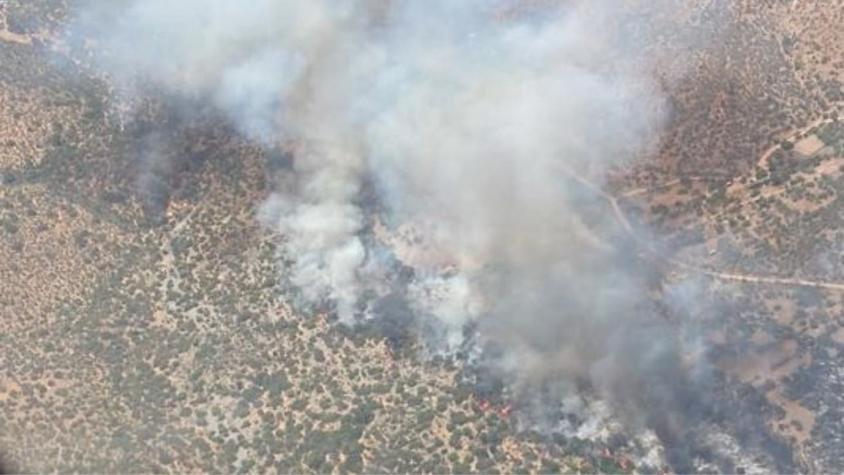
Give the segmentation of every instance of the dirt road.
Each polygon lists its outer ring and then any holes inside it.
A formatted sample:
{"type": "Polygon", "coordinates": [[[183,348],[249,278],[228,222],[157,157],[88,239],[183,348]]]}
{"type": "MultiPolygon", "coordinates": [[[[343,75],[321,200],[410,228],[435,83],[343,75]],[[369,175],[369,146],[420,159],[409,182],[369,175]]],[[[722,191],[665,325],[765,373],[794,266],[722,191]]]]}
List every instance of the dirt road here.
{"type": "MultiPolygon", "coordinates": [[[[652,244],[639,236],[619,204],[618,198],[591,181],[569,169],[568,174],[578,182],[596,192],[610,204],[615,218],[625,231],[642,246],[645,250],[659,259],[680,268],[717,279],[758,284],[816,288],[839,291],[844,291],[844,282],[832,282],[819,280],[783,277],[742,273],[734,273],[710,270],[702,266],[665,256],[652,247],[652,244]]],[[[812,129],[813,125],[800,130],[812,129]]],[[[819,124],[824,121],[818,121],[812,124],[819,124]]],[[[771,151],[765,152],[770,156],[771,151]]]]}
{"type": "MultiPolygon", "coordinates": [[[[833,120],[821,118],[814,121],[807,125],[788,134],[783,140],[792,142],[796,141],[797,137],[817,127],[833,122],[833,120]]],[[[781,144],[777,143],[768,148],[760,157],[756,164],[763,169],[768,169],[768,162],[771,157],[777,150],[781,149],[781,144]]]]}

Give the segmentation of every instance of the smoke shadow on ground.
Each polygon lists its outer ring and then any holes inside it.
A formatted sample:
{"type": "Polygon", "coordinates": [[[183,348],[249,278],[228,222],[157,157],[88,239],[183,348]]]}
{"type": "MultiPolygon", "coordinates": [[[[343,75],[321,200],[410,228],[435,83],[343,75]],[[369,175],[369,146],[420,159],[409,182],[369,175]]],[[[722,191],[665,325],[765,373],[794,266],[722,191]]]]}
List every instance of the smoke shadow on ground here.
{"type": "Polygon", "coordinates": [[[2,452],[0,452],[0,475],[7,475],[19,473],[22,473],[20,469],[16,466],[8,456],[2,452]]]}

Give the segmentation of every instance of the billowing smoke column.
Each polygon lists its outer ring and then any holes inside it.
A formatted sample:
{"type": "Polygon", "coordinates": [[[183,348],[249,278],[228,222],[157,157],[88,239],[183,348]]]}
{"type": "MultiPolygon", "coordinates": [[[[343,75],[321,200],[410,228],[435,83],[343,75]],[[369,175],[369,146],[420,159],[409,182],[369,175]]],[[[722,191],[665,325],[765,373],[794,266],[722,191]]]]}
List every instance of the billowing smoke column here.
{"type": "Polygon", "coordinates": [[[246,136],[271,146],[286,146],[295,157],[261,211],[262,220],[284,236],[284,253],[294,263],[288,277],[308,303],[330,302],[341,321],[391,317],[390,312],[409,313],[426,322],[432,347],[451,352],[461,344],[467,324],[477,329],[482,344],[497,348],[499,368],[517,383],[582,380],[624,405],[676,405],[670,385],[684,385],[675,341],[647,303],[647,282],[621,228],[596,192],[606,171],[629,160],[657,137],[664,109],[641,38],[653,18],[629,15],[622,2],[597,0],[546,2],[475,0],[250,0],[136,0],[91,9],[82,23],[93,29],[102,54],[96,61],[119,82],[151,84],[169,95],[208,102],[226,113],[246,136]]]}
{"type": "MultiPolygon", "coordinates": [[[[368,251],[360,236],[366,226],[366,213],[358,203],[363,178],[372,177],[393,222],[424,224],[432,251],[456,265],[458,276],[448,283],[437,277],[429,285],[456,285],[484,295],[478,278],[498,275],[509,280],[494,295],[524,306],[522,318],[558,298],[534,285],[576,281],[605,290],[612,275],[598,275],[598,282],[586,284],[595,264],[589,255],[599,243],[586,231],[572,203],[567,178],[572,170],[600,177],[600,171],[631,157],[655,129],[660,103],[641,64],[634,63],[634,44],[614,35],[605,22],[614,11],[610,2],[565,2],[556,8],[522,8],[513,1],[334,1],[254,0],[247,5],[226,1],[182,1],[144,0],[116,7],[98,38],[106,54],[100,63],[118,79],[145,79],[171,94],[207,99],[226,111],[246,135],[268,142],[285,141],[296,145],[293,175],[266,207],[268,218],[287,238],[288,251],[297,263],[293,279],[308,298],[331,298],[341,318],[350,321],[365,289],[369,288],[368,251]]],[[[451,318],[456,328],[480,310],[451,303],[449,309],[430,309],[451,318]]]]}

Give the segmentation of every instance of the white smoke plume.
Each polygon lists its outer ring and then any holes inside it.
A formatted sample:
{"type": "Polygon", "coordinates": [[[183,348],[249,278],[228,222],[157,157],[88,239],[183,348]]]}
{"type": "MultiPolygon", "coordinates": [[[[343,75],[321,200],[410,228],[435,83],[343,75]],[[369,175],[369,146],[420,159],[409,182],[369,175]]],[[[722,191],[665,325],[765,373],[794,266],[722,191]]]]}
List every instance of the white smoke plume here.
{"type": "Polygon", "coordinates": [[[366,283],[367,250],[359,237],[367,221],[357,201],[364,177],[373,178],[393,222],[427,223],[432,251],[450,259],[474,290],[491,266],[528,272],[543,281],[561,265],[578,274],[584,265],[568,261],[600,242],[586,230],[571,203],[566,177],[572,169],[599,179],[601,170],[630,158],[658,127],[662,105],[645,65],[637,62],[634,43],[613,31],[607,22],[620,7],[614,2],[562,2],[536,11],[512,1],[339,1],[255,0],[249,2],[144,0],[105,7],[89,14],[106,28],[97,37],[106,54],[98,60],[117,80],[151,82],[168,94],[209,100],[228,113],[245,134],[266,142],[288,142],[296,150],[293,178],[268,202],[266,215],[285,236],[296,265],[293,281],[311,298],[327,297],[336,302],[341,319],[351,320],[366,283]]]}
{"type": "Polygon", "coordinates": [[[649,57],[648,38],[660,16],[675,5],[669,0],[639,16],[625,2],[609,0],[532,1],[500,0],[180,0],[133,0],[92,4],[77,27],[98,44],[97,64],[120,84],[150,84],[167,95],[210,103],[228,115],[243,134],[268,146],[285,146],[294,158],[260,212],[264,222],[284,236],[284,252],[293,263],[289,278],[309,303],[331,302],[340,320],[348,323],[396,310],[433,322],[441,349],[459,348],[467,325],[475,325],[482,341],[501,350],[500,368],[520,384],[558,379],[584,379],[621,405],[658,404],[670,411],[673,384],[684,385],[681,367],[664,361],[678,356],[677,341],[647,306],[648,283],[632,246],[593,187],[600,187],[607,171],[636,157],[657,139],[667,109],[653,72],[655,58],[649,57]],[[395,262],[412,271],[410,278],[392,277],[395,262]],[[380,298],[398,294],[402,305],[377,305],[380,298]],[[365,197],[376,195],[377,206],[365,197]]]}
{"type": "Polygon", "coordinates": [[[568,1],[536,6],[513,1],[253,0],[247,4],[222,0],[142,0],[90,9],[87,25],[100,25],[95,37],[104,53],[96,59],[119,83],[150,83],[171,96],[210,101],[226,113],[245,135],[268,144],[285,144],[295,156],[291,169],[263,208],[264,221],[284,235],[286,253],[294,262],[290,279],[309,302],[332,301],[341,320],[349,323],[366,308],[365,296],[385,292],[379,246],[390,247],[416,274],[406,293],[412,309],[443,321],[453,348],[467,322],[481,320],[481,329],[521,355],[519,364],[555,365],[588,370],[587,360],[597,361],[610,352],[607,332],[641,299],[642,291],[600,231],[608,216],[591,217],[591,228],[577,201],[590,201],[572,174],[600,182],[604,171],[631,158],[658,133],[664,107],[645,57],[637,53],[636,39],[617,30],[625,10],[618,1],[568,1]],[[360,198],[365,181],[370,179],[382,204],[375,240],[363,238],[374,218],[360,198]],[[551,362],[538,348],[569,343],[551,362]],[[418,235],[411,242],[395,236],[403,228],[418,235]]]}

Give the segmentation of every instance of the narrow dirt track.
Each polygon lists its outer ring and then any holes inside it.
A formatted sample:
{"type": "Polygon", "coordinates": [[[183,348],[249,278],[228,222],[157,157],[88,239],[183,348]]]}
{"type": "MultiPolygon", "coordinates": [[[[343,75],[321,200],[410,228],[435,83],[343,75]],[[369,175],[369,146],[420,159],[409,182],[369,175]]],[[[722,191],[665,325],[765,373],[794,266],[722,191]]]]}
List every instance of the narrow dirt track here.
{"type": "MultiPolygon", "coordinates": [[[[577,181],[600,195],[611,205],[615,218],[625,231],[649,253],[670,264],[683,269],[718,279],[756,284],[814,288],[840,291],[844,291],[844,282],[833,282],[818,280],[738,273],[725,272],[710,270],[704,267],[673,258],[667,257],[655,250],[650,243],[638,236],[633,226],[621,208],[617,197],[608,192],[596,184],[572,171],[568,170],[569,175],[577,181]]],[[[813,127],[823,121],[813,122],[813,127]]],[[[774,152],[766,150],[766,156],[774,152]]],[[[800,130],[807,130],[812,127],[808,127],[800,130]]]]}
{"type": "MultiPolygon", "coordinates": [[[[782,140],[794,142],[799,135],[806,133],[815,128],[832,122],[834,120],[822,118],[814,121],[799,129],[792,131],[782,140]]],[[[756,164],[764,169],[768,169],[768,162],[771,157],[777,150],[781,149],[781,144],[775,144],[770,147],[762,154],[756,164]]]]}
{"type": "Polygon", "coordinates": [[[673,259],[668,259],[672,264],[718,279],[758,284],[777,285],[783,286],[806,287],[839,291],[844,291],[844,283],[840,283],[805,279],[769,276],[714,271],[673,259]]]}

